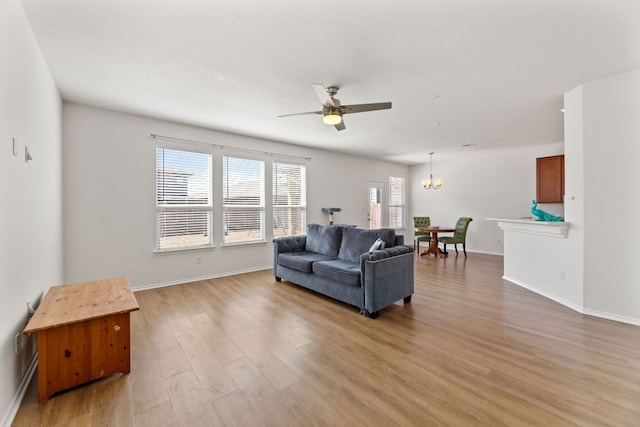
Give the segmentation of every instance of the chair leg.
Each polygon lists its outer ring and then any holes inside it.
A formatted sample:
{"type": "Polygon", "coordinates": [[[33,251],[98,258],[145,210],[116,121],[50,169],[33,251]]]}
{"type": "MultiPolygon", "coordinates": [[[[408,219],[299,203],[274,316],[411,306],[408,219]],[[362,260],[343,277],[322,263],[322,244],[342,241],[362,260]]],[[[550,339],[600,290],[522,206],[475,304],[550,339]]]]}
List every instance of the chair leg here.
{"type": "Polygon", "coordinates": [[[455,252],[456,250],[456,255],[458,255],[458,253],[457,244],[454,244],[455,252]]]}
{"type": "Polygon", "coordinates": [[[448,253],[447,250],[447,246],[445,242],[444,244],[443,251],[446,255],[448,253]]]}
{"type": "Polygon", "coordinates": [[[466,251],[466,245],[467,244],[463,243],[463,249],[465,257],[467,256],[466,251]]]}

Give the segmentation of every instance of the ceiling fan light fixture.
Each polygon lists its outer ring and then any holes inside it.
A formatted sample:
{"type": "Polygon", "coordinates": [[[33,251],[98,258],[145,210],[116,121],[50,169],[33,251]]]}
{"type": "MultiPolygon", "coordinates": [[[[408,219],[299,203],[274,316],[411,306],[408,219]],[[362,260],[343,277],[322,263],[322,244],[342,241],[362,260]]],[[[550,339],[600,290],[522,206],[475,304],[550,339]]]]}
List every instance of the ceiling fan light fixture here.
{"type": "Polygon", "coordinates": [[[330,126],[336,125],[342,122],[342,115],[340,111],[336,109],[325,109],[323,112],[323,123],[327,125],[332,125],[330,126]]]}

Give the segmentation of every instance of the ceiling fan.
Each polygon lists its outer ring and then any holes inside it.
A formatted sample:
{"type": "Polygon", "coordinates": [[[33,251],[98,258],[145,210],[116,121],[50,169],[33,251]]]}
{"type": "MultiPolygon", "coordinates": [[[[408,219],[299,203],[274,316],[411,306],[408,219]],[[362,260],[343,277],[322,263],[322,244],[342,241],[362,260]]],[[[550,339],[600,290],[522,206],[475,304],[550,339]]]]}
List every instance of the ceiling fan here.
{"type": "Polygon", "coordinates": [[[341,105],[340,101],[334,97],[337,93],[339,88],[336,86],[325,87],[320,84],[311,84],[322,104],[322,110],[318,111],[296,113],[280,115],[277,117],[285,117],[299,115],[322,114],[323,118],[323,123],[334,126],[339,131],[344,130],[345,127],[342,115],[347,114],[388,109],[392,109],[392,102],[346,105],[341,105]]]}

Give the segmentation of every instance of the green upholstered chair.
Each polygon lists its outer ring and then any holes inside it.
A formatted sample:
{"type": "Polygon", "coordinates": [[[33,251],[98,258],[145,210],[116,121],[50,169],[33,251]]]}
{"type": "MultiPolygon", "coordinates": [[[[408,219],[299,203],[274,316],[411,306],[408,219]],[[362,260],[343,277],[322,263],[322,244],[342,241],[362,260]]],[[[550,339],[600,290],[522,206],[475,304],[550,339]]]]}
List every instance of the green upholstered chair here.
{"type": "Polygon", "coordinates": [[[455,231],[453,236],[447,236],[439,237],[438,241],[444,244],[444,252],[447,253],[447,249],[446,248],[447,244],[453,244],[457,255],[458,253],[457,244],[462,244],[465,257],[467,256],[466,251],[466,235],[469,224],[472,220],[472,218],[466,217],[460,217],[456,224],[455,231]]]}
{"type": "Polygon", "coordinates": [[[429,242],[431,237],[429,232],[419,232],[415,231],[415,228],[420,227],[426,227],[430,226],[430,217],[413,217],[414,233],[414,251],[418,251],[420,242],[423,241],[429,242]]]}

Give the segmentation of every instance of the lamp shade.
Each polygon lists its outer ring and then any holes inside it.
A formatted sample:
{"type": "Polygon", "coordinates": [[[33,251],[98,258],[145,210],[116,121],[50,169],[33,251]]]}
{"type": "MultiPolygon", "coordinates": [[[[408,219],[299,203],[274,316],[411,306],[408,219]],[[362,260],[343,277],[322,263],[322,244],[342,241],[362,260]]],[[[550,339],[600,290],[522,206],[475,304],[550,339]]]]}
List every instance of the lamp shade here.
{"type": "Polygon", "coordinates": [[[328,109],[324,111],[323,116],[323,123],[327,124],[328,125],[336,125],[340,123],[341,123],[342,119],[341,114],[338,110],[330,109],[328,109]]]}

